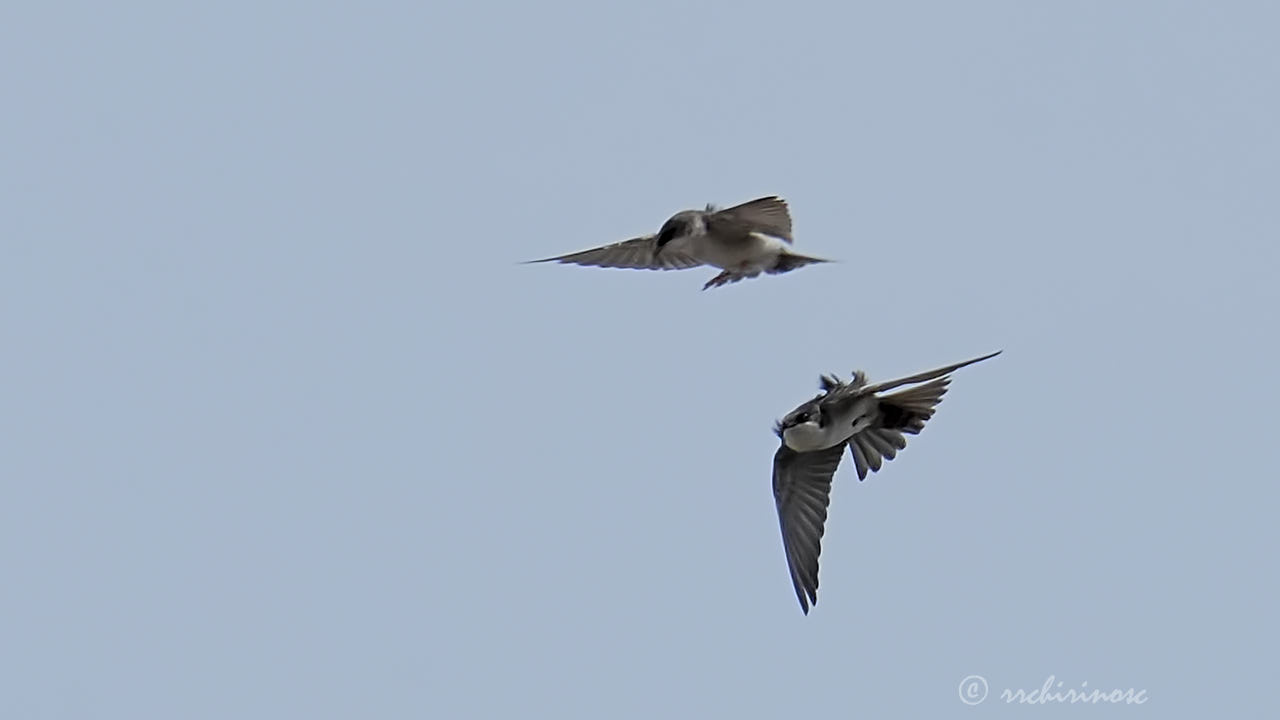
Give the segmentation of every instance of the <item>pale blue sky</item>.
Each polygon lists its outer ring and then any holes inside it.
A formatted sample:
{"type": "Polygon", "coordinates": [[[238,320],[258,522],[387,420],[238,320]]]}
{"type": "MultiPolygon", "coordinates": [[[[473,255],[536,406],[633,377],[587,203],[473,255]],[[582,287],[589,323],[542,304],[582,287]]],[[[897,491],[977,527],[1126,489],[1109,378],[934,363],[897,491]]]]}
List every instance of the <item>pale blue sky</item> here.
{"type": "Polygon", "coordinates": [[[200,9],[167,3],[8,3],[0,11],[0,371],[0,716],[5,718],[884,717],[1230,717],[1272,704],[1277,634],[1276,310],[1280,310],[1280,7],[1262,2],[221,3],[200,9]],[[875,379],[910,373],[998,349],[1005,355],[959,373],[936,418],[896,461],[862,484],[847,464],[836,477],[816,611],[803,617],[788,580],[770,490],[773,420],[815,392],[818,373],[865,368],[875,379]],[[843,261],[700,293],[712,269],[657,274],[516,263],[652,232],[675,210],[777,193],[792,203],[798,249],[843,261]],[[1008,707],[993,697],[1001,688],[1038,688],[1051,673],[1069,686],[1146,688],[1142,708],[1008,707]],[[957,684],[970,673],[987,677],[993,696],[974,710],[960,703],[957,684]]]}

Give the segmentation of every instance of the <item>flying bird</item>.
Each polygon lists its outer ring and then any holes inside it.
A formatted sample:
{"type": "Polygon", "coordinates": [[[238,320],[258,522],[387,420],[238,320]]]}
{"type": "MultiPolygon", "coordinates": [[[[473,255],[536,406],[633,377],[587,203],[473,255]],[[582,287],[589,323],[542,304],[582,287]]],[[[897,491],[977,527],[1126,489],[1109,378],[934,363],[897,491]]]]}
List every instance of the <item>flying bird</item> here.
{"type": "Polygon", "coordinates": [[[869,386],[864,372],[856,370],[848,384],[833,375],[820,376],[821,394],[795,408],[774,426],[781,443],[774,456],[772,484],[791,579],[804,614],[817,602],[819,558],[833,476],[848,446],[860,481],[882,468],[882,463],[893,459],[906,445],[905,434],[919,434],[940,403],[955,370],[994,357],[999,352],[910,376],[869,386]],[[917,385],[891,394],[880,394],[904,385],[917,385]]]}
{"type": "Polygon", "coordinates": [[[792,223],[786,202],[777,196],[767,196],[725,209],[707,205],[705,210],[686,210],[676,213],[664,223],[657,234],[646,235],[588,250],[529,262],[555,262],[599,267],[659,270],[676,270],[708,265],[723,270],[703,286],[703,290],[757,276],[762,272],[773,274],[784,273],[809,264],[831,261],[798,254],[792,251],[792,223]]]}

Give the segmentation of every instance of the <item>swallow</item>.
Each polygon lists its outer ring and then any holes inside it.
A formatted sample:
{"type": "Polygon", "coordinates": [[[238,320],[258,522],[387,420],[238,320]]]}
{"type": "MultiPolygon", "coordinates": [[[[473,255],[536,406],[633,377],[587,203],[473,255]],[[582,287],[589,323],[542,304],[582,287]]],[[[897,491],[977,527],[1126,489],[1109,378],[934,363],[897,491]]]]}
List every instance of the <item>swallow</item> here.
{"type": "Polygon", "coordinates": [[[533,263],[554,262],[600,267],[660,270],[677,270],[707,265],[723,270],[703,286],[703,290],[755,277],[763,273],[776,274],[788,272],[809,264],[832,261],[798,254],[792,251],[792,222],[786,202],[777,196],[767,196],[724,209],[709,205],[703,210],[684,210],[670,217],[656,233],[574,253],[527,262],[533,263]]]}
{"type": "Polygon", "coordinates": [[[821,394],[795,408],[774,425],[780,443],[773,460],[772,485],[790,577],[804,614],[817,602],[819,557],[829,502],[832,479],[848,446],[860,482],[906,447],[905,435],[917,435],[934,413],[947,389],[952,371],[998,356],[1001,351],[903,378],[868,386],[866,373],[856,370],[847,384],[834,375],[820,376],[821,394]],[[904,385],[916,386],[889,394],[881,394],[904,385]]]}

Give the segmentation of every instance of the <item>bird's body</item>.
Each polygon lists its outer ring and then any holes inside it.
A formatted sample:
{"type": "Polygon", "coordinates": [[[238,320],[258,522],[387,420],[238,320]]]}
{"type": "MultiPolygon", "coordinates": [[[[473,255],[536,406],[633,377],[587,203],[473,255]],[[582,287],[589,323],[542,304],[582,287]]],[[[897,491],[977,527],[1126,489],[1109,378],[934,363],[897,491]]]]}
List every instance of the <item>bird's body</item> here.
{"type": "Polygon", "coordinates": [[[841,406],[822,406],[815,403],[817,413],[813,420],[798,423],[784,429],[782,439],[790,448],[798,452],[810,452],[824,449],[847,442],[850,437],[871,424],[875,419],[878,406],[877,398],[870,395],[853,396],[841,406]]]}
{"type": "Polygon", "coordinates": [[[753,277],[775,266],[779,257],[789,253],[786,243],[778,238],[757,232],[751,232],[732,242],[715,241],[715,236],[705,234],[693,237],[688,243],[690,253],[704,264],[728,271],[753,277]]]}
{"type": "Polygon", "coordinates": [[[830,261],[798,254],[791,249],[792,239],[791,219],[785,201],[771,195],[720,211],[709,204],[705,210],[687,210],[676,213],[656,233],[580,252],[538,260],[531,262],[556,262],[601,267],[662,270],[684,269],[705,265],[721,269],[721,273],[706,283],[704,289],[755,277],[762,273],[783,273],[808,264],[830,261]]]}
{"type": "Polygon", "coordinates": [[[905,435],[919,433],[935,411],[947,389],[952,371],[996,356],[999,352],[896,380],[869,385],[863,372],[856,372],[848,384],[831,375],[821,377],[823,393],[795,408],[774,426],[781,443],[774,457],[773,487],[788,565],[796,593],[805,614],[816,601],[818,559],[827,513],[832,478],[848,446],[861,481],[906,447],[905,435]],[[887,394],[880,394],[911,383],[917,386],[887,394]]]}

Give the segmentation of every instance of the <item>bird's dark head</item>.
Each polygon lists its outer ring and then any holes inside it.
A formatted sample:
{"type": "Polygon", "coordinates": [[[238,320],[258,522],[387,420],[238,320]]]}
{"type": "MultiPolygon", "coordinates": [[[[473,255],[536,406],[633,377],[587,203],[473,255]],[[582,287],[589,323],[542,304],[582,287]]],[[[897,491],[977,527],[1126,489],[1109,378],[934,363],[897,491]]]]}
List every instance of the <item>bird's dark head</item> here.
{"type": "Polygon", "coordinates": [[[661,252],[664,247],[674,240],[689,236],[694,233],[698,222],[698,213],[691,211],[683,211],[673,216],[663,224],[655,239],[655,254],[661,252]]]}
{"type": "Polygon", "coordinates": [[[822,422],[820,406],[816,400],[805,403],[798,407],[775,424],[775,433],[781,437],[784,431],[795,426],[807,423],[812,423],[821,426],[822,422]]]}

